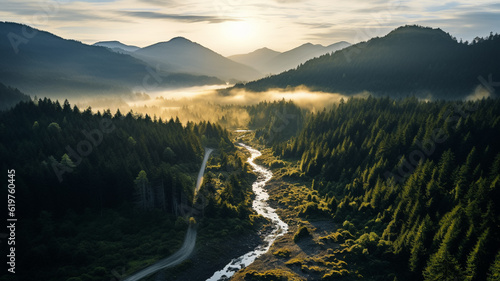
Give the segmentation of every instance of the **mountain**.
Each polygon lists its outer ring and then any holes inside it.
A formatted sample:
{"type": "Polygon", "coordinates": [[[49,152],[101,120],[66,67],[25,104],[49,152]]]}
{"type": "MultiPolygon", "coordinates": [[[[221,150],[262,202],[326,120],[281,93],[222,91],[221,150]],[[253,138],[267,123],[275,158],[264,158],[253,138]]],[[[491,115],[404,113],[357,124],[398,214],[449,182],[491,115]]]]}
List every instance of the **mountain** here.
{"type": "Polygon", "coordinates": [[[5,110],[15,106],[18,103],[22,101],[30,101],[30,97],[24,94],[17,89],[9,87],[1,83],[0,84],[0,110],[5,110]]]}
{"type": "Polygon", "coordinates": [[[316,45],[309,43],[304,44],[298,47],[283,53],[273,59],[267,63],[266,67],[267,73],[271,73],[275,74],[280,73],[287,70],[295,68],[302,63],[319,56],[342,49],[346,47],[350,46],[350,44],[346,42],[339,42],[326,47],[321,45],[317,44],[316,45]]]}
{"type": "Polygon", "coordinates": [[[121,53],[125,53],[125,54],[136,51],[137,50],[141,48],[136,46],[130,45],[126,45],[118,41],[100,41],[102,42],[97,42],[92,45],[95,46],[99,46],[106,47],[116,52],[121,53]]]}
{"type": "Polygon", "coordinates": [[[261,78],[262,74],[250,67],[233,61],[199,44],[182,37],[176,37],[167,42],[160,42],[135,51],[131,55],[146,62],[155,67],[169,71],[174,71],[182,73],[187,73],[195,75],[204,75],[215,76],[226,81],[247,81],[261,78]]]}
{"type": "Polygon", "coordinates": [[[142,90],[144,89],[189,86],[222,83],[218,79],[211,77],[201,77],[158,70],[154,70],[144,62],[130,56],[113,52],[106,48],[95,46],[90,46],[74,40],[67,40],[47,32],[34,29],[28,26],[15,23],[0,22],[0,81],[17,88],[30,95],[49,96],[93,95],[129,93],[136,89],[142,90]]]}
{"type": "Polygon", "coordinates": [[[247,54],[234,55],[229,57],[228,58],[236,62],[250,66],[258,70],[263,73],[266,73],[267,65],[269,61],[281,54],[282,53],[266,48],[262,48],[247,54]]]}
{"type": "Polygon", "coordinates": [[[367,91],[380,95],[390,95],[398,97],[412,95],[424,97],[432,96],[436,98],[463,98],[472,93],[478,85],[483,84],[493,93],[494,79],[500,76],[500,52],[500,36],[492,35],[484,39],[478,38],[471,44],[458,42],[450,35],[439,29],[426,28],[418,26],[404,26],[394,30],[382,38],[375,38],[309,61],[296,69],[277,75],[243,85],[237,85],[255,91],[264,91],[270,88],[285,88],[289,86],[305,85],[313,89],[348,94],[352,94],[367,91]]]}
{"type": "Polygon", "coordinates": [[[348,43],[343,41],[328,46],[316,45],[309,43],[304,44],[291,50],[281,53],[265,48],[257,50],[248,54],[231,56],[230,59],[250,66],[258,70],[263,73],[269,74],[276,74],[291,69],[295,68],[299,65],[313,58],[342,49],[351,45],[348,43]]]}

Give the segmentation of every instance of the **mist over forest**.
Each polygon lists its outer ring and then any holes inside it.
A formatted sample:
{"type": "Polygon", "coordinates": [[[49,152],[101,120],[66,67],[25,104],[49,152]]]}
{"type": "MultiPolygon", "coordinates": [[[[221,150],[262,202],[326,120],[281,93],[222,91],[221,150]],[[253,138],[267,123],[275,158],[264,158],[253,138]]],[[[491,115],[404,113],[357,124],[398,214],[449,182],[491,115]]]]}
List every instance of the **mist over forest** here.
{"type": "MultiPolygon", "coordinates": [[[[53,281],[136,280],[175,281],[354,280],[385,281],[499,281],[500,277],[500,104],[498,97],[500,70],[500,35],[494,33],[466,42],[441,29],[407,24],[361,42],[336,41],[325,44],[304,43],[279,52],[266,47],[227,57],[185,37],[161,38],[143,47],[111,39],[90,44],[64,38],[28,25],[0,21],[0,166],[4,172],[8,234],[0,232],[0,245],[8,270],[0,273],[0,281],[42,280],[53,281]]],[[[119,12],[123,16],[180,21],[186,24],[230,25],[237,40],[244,40],[246,22],[239,18],[168,14],[144,10],[119,12]]],[[[335,26],[302,22],[301,27],[322,29],[335,26]]],[[[100,8],[114,4],[100,1],[100,8]]],[[[91,0],[77,5],[95,5],[91,0]]],[[[300,0],[289,5],[303,5],[300,0]]]]}

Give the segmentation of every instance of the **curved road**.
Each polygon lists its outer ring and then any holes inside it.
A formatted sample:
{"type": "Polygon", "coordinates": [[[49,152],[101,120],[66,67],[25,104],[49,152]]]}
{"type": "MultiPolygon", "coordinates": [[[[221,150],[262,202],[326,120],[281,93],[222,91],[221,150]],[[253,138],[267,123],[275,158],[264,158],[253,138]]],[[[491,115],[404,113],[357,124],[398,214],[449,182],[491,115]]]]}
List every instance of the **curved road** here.
{"type": "MultiPolygon", "coordinates": [[[[271,171],[253,162],[255,158],[261,155],[259,151],[239,142],[239,145],[245,148],[251,153],[251,157],[247,161],[258,175],[258,179],[253,183],[252,188],[256,197],[253,202],[252,206],[257,213],[271,220],[273,224],[273,231],[264,239],[264,243],[253,250],[239,257],[234,259],[221,270],[216,272],[206,281],[227,280],[237,271],[253,263],[257,258],[266,253],[277,238],[288,232],[288,225],[280,219],[276,212],[276,210],[269,206],[267,202],[269,196],[264,188],[267,183],[272,177],[271,171]]],[[[197,231],[195,225],[190,225],[187,232],[183,245],[177,252],[170,256],[128,277],[123,281],[134,281],[139,280],[160,270],[180,264],[190,256],[194,249],[196,242],[197,231]]],[[[200,188],[208,159],[213,149],[205,148],[205,155],[198,177],[195,189],[195,197],[200,188]]]]}
{"type": "MultiPolygon", "coordinates": [[[[146,277],[158,271],[166,268],[175,266],[181,263],[189,257],[195,248],[197,235],[196,226],[192,224],[190,224],[187,231],[184,242],[182,246],[177,252],[170,256],[161,260],[154,264],[130,276],[122,281],[136,281],[146,277]]],[[[204,172],[209,157],[213,149],[209,148],[205,148],[205,155],[199,172],[195,189],[195,196],[200,189],[203,179],[204,172]]]]}
{"type": "Polygon", "coordinates": [[[128,277],[123,281],[133,281],[140,280],[160,270],[177,265],[181,263],[189,257],[193,251],[196,243],[196,238],[197,234],[196,227],[192,225],[190,225],[186,234],[184,242],[181,248],[177,252],[170,256],[128,277]]]}

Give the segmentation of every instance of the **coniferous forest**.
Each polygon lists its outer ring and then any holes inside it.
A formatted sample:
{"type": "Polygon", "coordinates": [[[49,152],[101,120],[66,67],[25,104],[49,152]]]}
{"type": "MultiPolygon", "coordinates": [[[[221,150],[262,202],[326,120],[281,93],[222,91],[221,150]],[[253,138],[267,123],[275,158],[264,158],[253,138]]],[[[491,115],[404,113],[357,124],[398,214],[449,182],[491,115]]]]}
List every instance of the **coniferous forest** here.
{"type": "Polygon", "coordinates": [[[442,30],[410,25],[399,27],[383,37],[375,37],[365,42],[361,42],[348,48],[310,60],[288,71],[259,80],[236,85],[236,89],[240,88],[262,92],[270,89],[291,87],[306,85],[311,88],[329,92],[338,92],[352,94],[368,91],[379,96],[390,95],[396,97],[406,97],[414,95],[424,98],[433,97],[448,99],[464,98],[472,92],[478,84],[478,76],[483,76],[486,80],[488,75],[499,76],[498,65],[500,58],[497,51],[500,46],[500,35],[492,33],[485,37],[477,37],[470,42],[457,39],[442,30]]]}
{"type": "Polygon", "coordinates": [[[351,263],[365,263],[360,274],[371,280],[498,280],[500,255],[499,200],[500,160],[500,104],[497,99],[472,102],[421,102],[414,98],[400,100],[368,98],[343,101],[333,109],[309,115],[301,131],[289,140],[277,142],[273,145],[273,151],[279,158],[297,163],[299,173],[294,177],[312,179],[312,192],[318,196],[303,205],[305,214],[314,217],[330,216],[343,227],[331,237],[323,238],[344,242],[345,249],[338,252],[338,258],[351,263]]]}
{"type": "MultiPolygon", "coordinates": [[[[333,253],[337,262],[328,274],[308,274],[310,280],[342,277],[347,280],[497,280],[499,272],[500,244],[499,212],[500,148],[500,102],[489,99],[472,102],[450,101],[423,102],[413,98],[398,100],[387,98],[351,99],[326,110],[310,113],[287,101],[260,104],[245,108],[256,116],[249,122],[258,128],[256,138],[270,148],[275,161],[268,165],[274,170],[288,170],[282,180],[303,183],[307,187],[304,199],[292,209],[297,217],[312,221],[330,221],[339,227],[318,239],[317,243],[336,242],[340,246],[333,253]],[[276,130],[276,112],[288,112],[292,121],[276,130]]],[[[0,151],[4,168],[16,166],[18,191],[20,215],[23,219],[18,238],[26,243],[19,248],[21,266],[32,265],[19,280],[41,276],[46,280],[104,280],[117,271],[136,270],[162,256],[167,256],[180,246],[188,223],[177,206],[192,201],[192,186],[205,146],[215,147],[220,151],[209,163],[218,163],[208,172],[202,191],[209,200],[201,227],[214,232],[222,226],[222,235],[233,235],[251,230],[256,221],[252,216],[249,187],[251,178],[227,131],[218,125],[205,122],[183,124],[173,119],[167,121],[133,113],[90,112],[68,104],[41,98],[37,101],[23,102],[0,115],[1,141],[0,151]],[[139,190],[143,183],[150,191],[150,199],[142,197],[139,190]]],[[[301,274],[312,268],[309,261],[291,258],[286,266],[294,272],[302,264],[301,274]]],[[[282,276],[275,272],[261,275],[249,272],[243,280],[266,280],[282,276]]],[[[312,235],[303,226],[294,236],[295,244],[312,235]]],[[[291,198],[281,197],[281,206],[291,198]]]]}
{"type": "MultiPolygon", "coordinates": [[[[468,41],[457,38],[439,28],[406,25],[364,41],[340,44],[346,48],[327,53],[333,47],[308,43],[281,53],[264,47],[249,54],[226,57],[182,36],[142,47],[107,40],[90,45],[17,23],[0,22],[0,111],[0,162],[6,227],[0,230],[0,249],[8,269],[0,272],[0,281],[42,280],[47,281],[195,281],[200,280],[235,281],[332,280],[355,281],[500,281],[500,103],[498,99],[500,54],[500,35],[494,33],[468,41]],[[263,74],[247,65],[231,61],[231,57],[265,66],[284,59],[302,64],[280,74],[263,74]]],[[[157,9],[112,11],[126,18],[174,20],[189,23],[227,24],[228,29],[241,34],[233,39],[243,46],[247,22],[238,17],[166,14],[157,9]]],[[[304,29],[333,30],[336,24],[295,23],[304,29]]],[[[330,32],[301,35],[317,40],[330,32]]],[[[454,2],[428,10],[439,10],[461,5],[454,2]]],[[[474,17],[499,18],[482,12],[469,15],[474,17]]],[[[304,5],[303,1],[274,1],[283,4],[304,5]]],[[[92,1],[79,1],[79,7],[94,5],[92,1]]],[[[498,4],[479,8],[499,10],[498,4]]],[[[98,7],[116,5],[113,0],[98,7]]]]}
{"type": "Polygon", "coordinates": [[[0,114],[0,152],[3,170],[15,168],[16,197],[20,198],[17,204],[17,216],[22,218],[17,231],[19,244],[17,251],[19,272],[15,277],[4,275],[1,280],[100,280],[123,277],[162,257],[172,254],[182,243],[188,223],[186,216],[193,207],[193,189],[205,146],[217,148],[219,158],[223,158],[223,167],[213,168],[206,177],[201,193],[213,192],[222,188],[220,197],[207,196],[204,224],[199,227],[217,237],[220,231],[234,235],[250,229],[252,224],[249,217],[252,213],[248,190],[251,177],[228,137],[228,132],[218,125],[207,122],[182,124],[177,120],[163,120],[131,113],[92,112],[90,108],[82,110],[66,101],[62,105],[49,99],[22,102],[13,109],[0,114]],[[146,198],[141,192],[143,185],[148,189],[146,198]],[[217,221],[221,216],[225,222],[217,221]]]}

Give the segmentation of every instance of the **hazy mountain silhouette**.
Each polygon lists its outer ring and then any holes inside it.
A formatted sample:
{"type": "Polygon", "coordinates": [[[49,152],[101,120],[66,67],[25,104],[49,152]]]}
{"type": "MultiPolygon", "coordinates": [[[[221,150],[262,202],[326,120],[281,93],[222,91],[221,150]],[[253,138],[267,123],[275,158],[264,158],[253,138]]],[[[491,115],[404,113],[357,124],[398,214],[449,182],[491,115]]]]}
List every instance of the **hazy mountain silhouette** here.
{"type": "Polygon", "coordinates": [[[333,44],[326,47],[321,45],[316,45],[309,43],[305,44],[293,49],[283,53],[268,62],[267,66],[267,72],[275,74],[288,70],[295,68],[299,65],[313,58],[318,57],[327,53],[333,52],[344,48],[350,46],[350,44],[346,42],[340,42],[333,44]]]}
{"type": "Polygon", "coordinates": [[[309,43],[304,44],[298,47],[282,53],[263,48],[248,54],[231,56],[229,58],[235,61],[249,65],[266,74],[277,74],[287,70],[295,68],[299,65],[313,58],[342,49],[351,45],[348,43],[343,41],[328,46],[316,45],[309,43]]]}
{"type": "Polygon", "coordinates": [[[128,53],[133,52],[141,48],[136,46],[130,45],[126,45],[118,41],[101,41],[93,44],[93,46],[100,46],[109,48],[116,52],[128,54],[128,53]]]}
{"type": "Polygon", "coordinates": [[[264,91],[270,88],[285,88],[289,86],[305,85],[318,90],[348,94],[353,94],[366,91],[381,95],[403,96],[416,95],[423,97],[450,98],[462,98],[470,94],[481,84],[493,84],[486,87],[493,93],[494,81],[499,80],[500,76],[500,36],[491,34],[488,38],[478,38],[471,44],[458,42],[451,36],[440,29],[427,28],[416,26],[405,26],[396,29],[382,38],[375,38],[309,61],[296,69],[277,75],[246,84],[236,86],[256,91],[264,91]]]}
{"type": "Polygon", "coordinates": [[[223,83],[214,77],[201,77],[184,74],[169,73],[161,69],[153,69],[144,62],[130,56],[113,52],[106,48],[95,46],[90,46],[74,40],[66,40],[50,33],[32,28],[22,24],[0,22],[0,81],[15,87],[28,94],[43,96],[65,96],[87,94],[117,94],[129,93],[133,90],[141,91],[145,88],[168,88],[223,83]]]}
{"type": "Polygon", "coordinates": [[[200,75],[206,75],[215,76],[226,81],[248,81],[260,78],[262,74],[250,67],[233,61],[199,44],[182,37],[176,37],[167,42],[161,42],[140,49],[132,53],[133,56],[147,62],[151,65],[156,67],[157,65],[162,69],[170,71],[200,75]]]}
{"type": "Polygon", "coordinates": [[[228,58],[236,62],[244,64],[250,66],[263,73],[267,73],[267,64],[273,59],[282,53],[266,48],[261,48],[250,53],[230,56],[228,58]]]}
{"type": "Polygon", "coordinates": [[[17,89],[5,85],[1,83],[0,84],[0,110],[5,110],[15,106],[18,103],[22,101],[29,101],[30,97],[24,94],[17,89]]]}

